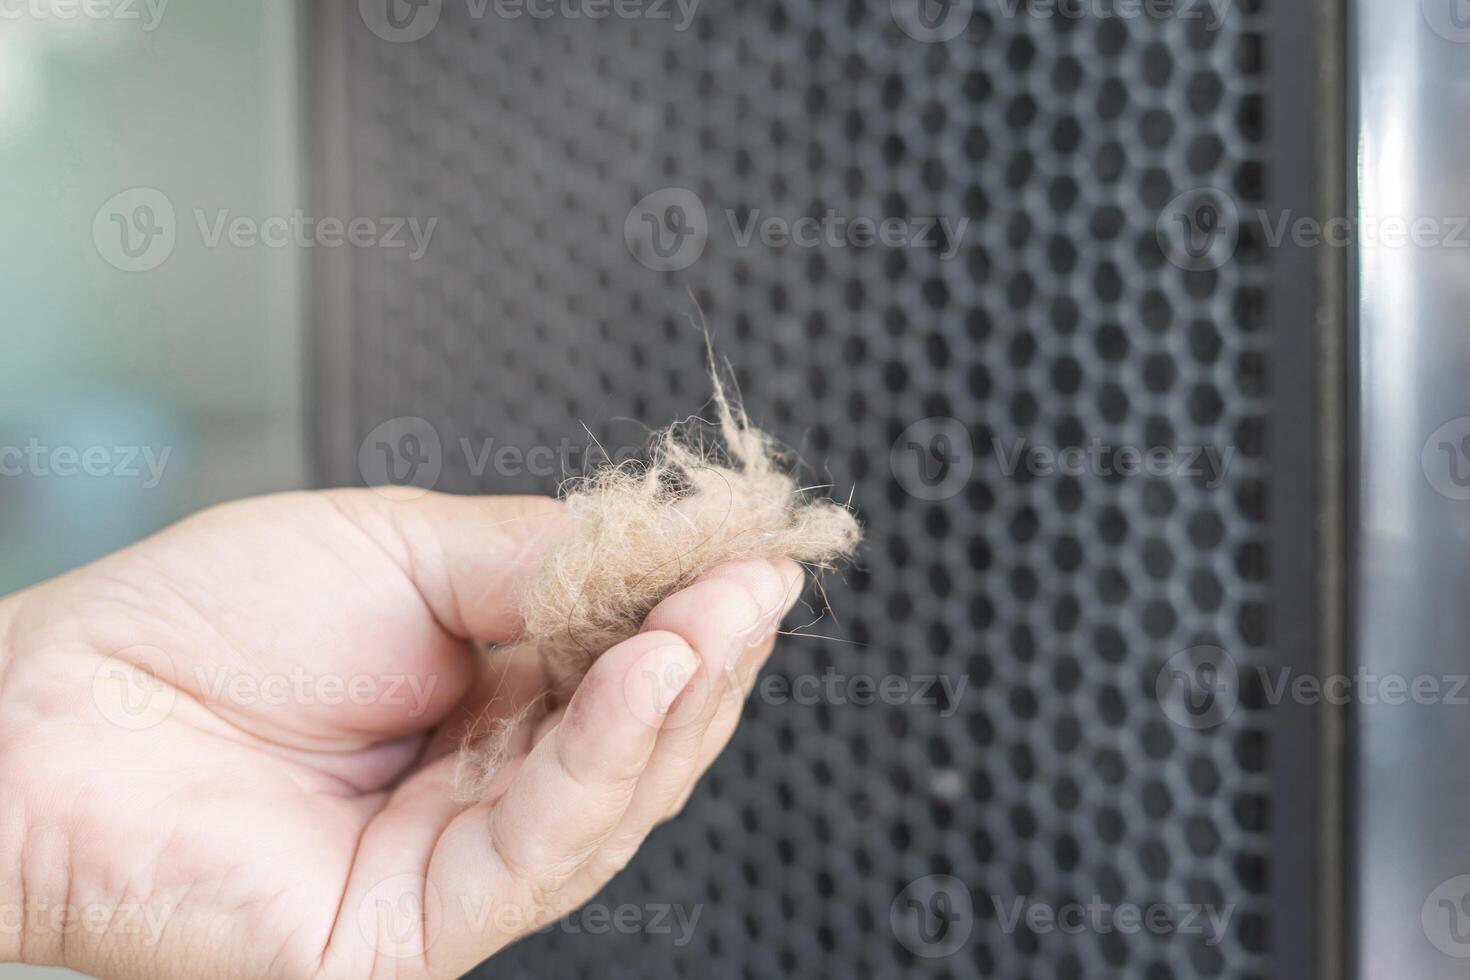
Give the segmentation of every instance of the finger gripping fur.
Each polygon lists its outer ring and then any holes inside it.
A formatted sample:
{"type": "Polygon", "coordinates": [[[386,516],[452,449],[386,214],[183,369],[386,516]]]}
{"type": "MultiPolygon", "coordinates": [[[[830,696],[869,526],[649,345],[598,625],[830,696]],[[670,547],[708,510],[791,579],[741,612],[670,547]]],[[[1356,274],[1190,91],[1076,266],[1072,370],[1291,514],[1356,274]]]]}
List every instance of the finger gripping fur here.
{"type": "MultiPolygon", "coordinates": [[[[829,569],[854,553],[862,534],[851,510],[829,499],[811,497],[797,485],[792,462],[773,441],[751,424],[741,406],[727,395],[717,372],[713,372],[715,423],[675,423],[651,440],[647,462],[612,463],[564,487],[567,523],[522,594],[519,605],[525,626],[523,641],[535,644],[558,688],[574,686],[604,651],[638,633],[653,607],[718,564],[740,559],[791,559],[815,569],[829,569]]],[[[510,725],[498,727],[490,737],[465,744],[459,772],[477,787],[487,785],[503,761],[510,725]]],[[[475,796],[475,788],[457,779],[456,796],[475,796]]]]}

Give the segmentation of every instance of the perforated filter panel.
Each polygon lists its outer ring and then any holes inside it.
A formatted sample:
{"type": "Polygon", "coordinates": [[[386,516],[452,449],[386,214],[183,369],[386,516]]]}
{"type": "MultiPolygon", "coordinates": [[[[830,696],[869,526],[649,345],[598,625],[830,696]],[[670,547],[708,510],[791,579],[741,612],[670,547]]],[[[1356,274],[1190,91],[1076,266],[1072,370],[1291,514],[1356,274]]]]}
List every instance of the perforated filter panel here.
{"type": "Polygon", "coordinates": [[[348,168],[337,174],[350,215],[438,219],[427,248],[352,250],[347,344],[352,425],[320,446],[326,479],[361,483],[368,433],[417,431],[442,491],[552,493],[564,472],[580,472],[589,431],[610,451],[640,445],[646,429],[701,410],[709,393],[687,290],[693,288],[754,417],[800,452],[819,482],[852,499],[869,531],[860,567],[825,583],[832,613],[783,643],[768,672],[779,677],[898,677],[909,684],[909,702],[856,704],[850,696],[753,697],[743,729],[678,820],[664,827],[596,903],[646,927],[618,928],[583,919],[522,942],[482,970],[485,977],[876,978],[1246,978],[1268,973],[1266,711],[1251,684],[1224,723],[1199,729],[1170,722],[1154,695],[1158,671],[1179,650],[1218,644],[1243,668],[1270,662],[1264,519],[1267,367],[1262,248],[1247,232],[1234,259],[1217,270],[1187,271],[1164,259],[1155,224],[1175,195],[1202,186],[1225,188],[1244,209],[1261,201],[1261,1],[1235,4],[1221,24],[1189,16],[1056,15],[982,1],[966,20],[921,21],[906,3],[727,0],[699,4],[685,30],[679,6],[645,5],[640,17],[521,16],[449,0],[399,12],[438,19],[425,36],[407,42],[350,2],[336,25],[346,40],[348,168]],[[1016,903],[1206,904],[1231,913],[1221,943],[1199,932],[1045,929],[1006,920],[1016,903]],[[1078,475],[1008,465],[1017,446],[1233,449],[1223,473],[1121,476],[1105,453],[1078,475]],[[895,901],[914,880],[951,875],[969,891],[974,927],[957,942],[916,943],[894,924],[895,901]],[[854,243],[852,219],[906,218],[903,242],[854,243]],[[804,225],[800,242],[782,242],[778,223],[831,214],[849,229],[804,225]],[[651,928],[657,905],[699,916],[689,932],[651,928]],[[927,676],[968,686],[927,704],[927,676]]]}

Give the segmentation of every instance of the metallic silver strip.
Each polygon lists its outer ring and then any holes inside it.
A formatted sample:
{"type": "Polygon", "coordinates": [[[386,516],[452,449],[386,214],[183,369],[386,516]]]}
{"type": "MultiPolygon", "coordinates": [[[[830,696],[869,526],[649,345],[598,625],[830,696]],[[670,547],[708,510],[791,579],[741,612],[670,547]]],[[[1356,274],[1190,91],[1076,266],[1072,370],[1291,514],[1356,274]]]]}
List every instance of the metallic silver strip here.
{"type": "Polygon", "coordinates": [[[1462,0],[1354,0],[1350,27],[1356,124],[1357,400],[1356,526],[1353,531],[1354,664],[1351,735],[1355,757],[1348,784],[1352,816],[1351,919],[1358,977],[1433,980],[1470,977],[1470,702],[1470,686],[1458,686],[1470,665],[1470,485],[1470,404],[1470,235],[1462,218],[1470,212],[1470,5],[1462,0]],[[1421,685],[1419,694],[1390,694],[1391,677],[1421,685]],[[1398,236],[1401,221],[1412,233],[1398,236]]]}

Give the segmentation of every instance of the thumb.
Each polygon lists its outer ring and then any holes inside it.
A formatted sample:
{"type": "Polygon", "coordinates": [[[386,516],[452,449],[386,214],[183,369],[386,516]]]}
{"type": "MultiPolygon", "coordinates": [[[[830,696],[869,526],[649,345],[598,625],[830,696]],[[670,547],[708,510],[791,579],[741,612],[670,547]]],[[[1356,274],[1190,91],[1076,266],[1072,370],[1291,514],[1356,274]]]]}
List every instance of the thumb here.
{"type": "Polygon", "coordinates": [[[517,605],[523,582],[538,569],[543,552],[563,525],[564,506],[552,498],[528,496],[460,496],[388,487],[323,491],[320,496],[379,545],[399,565],[412,582],[441,626],[456,637],[499,643],[515,639],[523,627],[517,605]]]}

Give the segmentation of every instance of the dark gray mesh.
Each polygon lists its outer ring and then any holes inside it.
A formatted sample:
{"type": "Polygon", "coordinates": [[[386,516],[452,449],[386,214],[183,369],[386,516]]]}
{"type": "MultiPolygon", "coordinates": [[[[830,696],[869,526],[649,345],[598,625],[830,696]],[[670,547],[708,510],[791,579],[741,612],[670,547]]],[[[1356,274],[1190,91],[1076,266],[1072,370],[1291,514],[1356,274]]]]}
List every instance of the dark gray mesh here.
{"type": "Polygon", "coordinates": [[[438,27],[416,43],[385,43],[347,4],[351,215],[440,217],[428,255],[364,248],[351,259],[353,430],[320,447],[331,480],[357,481],[359,440],[389,418],[417,415],[434,424],[444,449],[439,488],[464,492],[554,491],[556,478],[519,473],[512,457],[475,476],[459,446],[586,446],[585,423],[608,448],[639,444],[644,429],[699,410],[709,394],[685,290],[694,288],[755,417],[788,441],[843,498],[851,489],[870,536],[861,568],[828,585],[834,614],[811,631],[844,640],[789,639],[769,669],[777,674],[969,675],[959,705],[749,704],[747,723],[679,820],[663,828],[599,903],[702,907],[691,944],[654,932],[538,935],[499,957],[485,977],[767,977],[1240,978],[1266,974],[1266,748],[1260,698],[1251,694],[1223,726],[1196,731],[1169,723],[1154,698],[1154,676],[1170,655],[1201,643],[1220,644],[1244,665],[1266,660],[1263,257],[1253,241],[1220,271],[1185,272],[1164,260],[1154,234],[1157,215],[1179,192],[1214,184],[1251,209],[1261,200],[1260,1],[1237,5],[1218,32],[1185,18],[1001,16],[1011,4],[983,0],[960,37],[921,43],[899,29],[887,3],[706,0],[685,33],[666,20],[472,17],[464,0],[445,0],[438,27]],[[1002,930],[991,898],[1232,905],[1228,938],[1002,930]],[[1220,488],[1183,478],[1006,475],[991,447],[1032,444],[1238,447],[1220,488]],[[823,216],[971,218],[952,260],[918,247],[740,247],[725,212],[823,216]],[[623,234],[631,207],[661,187],[687,187],[708,209],[709,245],[690,268],[659,273],[634,260],[623,234]],[[913,879],[953,874],[970,888],[978,921],[967,943],[947,958],[915,957],[890,929],[890,905],[913,879]],[[956,495],[930,502],[905,490],[889,463],[894,440],[917,421],[959,418],[974,441],[973,474],[956,495]]]}

